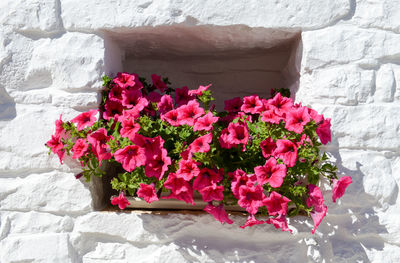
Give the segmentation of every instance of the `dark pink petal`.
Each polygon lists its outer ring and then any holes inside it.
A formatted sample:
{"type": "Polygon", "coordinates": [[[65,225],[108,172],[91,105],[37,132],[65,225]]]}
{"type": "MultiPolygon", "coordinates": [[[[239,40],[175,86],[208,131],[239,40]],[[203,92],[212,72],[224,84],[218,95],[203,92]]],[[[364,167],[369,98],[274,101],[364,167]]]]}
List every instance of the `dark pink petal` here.
{"type": "Polygon", "coordinates": [[[137,196],[144,199],[147,203],[151,203],[159,200],[157,196],[157,194],[154,185],[149,185],[141,183],[140,186],[140,187],[137,192],[137,196]]]}
{"type": "Polygon", "coordinates": [[[243,103],[240,97],[236,97],[234,98],[229,100],[225,100],[225,108],[224,108],[226,111],[235,113],[240,111],[243,104],[243,103]]]}
{"type": "Polygon", "coordinates": [[[121,136],[123,137],[127,137],[132,141],[137,133],[140,129],[140,126],[137,122],[136,124],[133,118],[126,118],[122,117],[121,125],[122,127],[120,131],[121,136]]]}
{"type": "Polygon", "coordinates": [[[145,151],[143,148],[136,145],[129,145],[124,148],[118,150],[114,153],[114,157],[117,162],[121,163],[123,168],[127,171],[130,172],[142,165],[145,165],[146,161],[145,151]]]}
{"type": "Polygon", "coordinates": [[[259,184],[264,185],[265,183],[269,183],[272,187],[276,188],[281,186],[286,175],[287,169],[285,165],[281,164],[277,164],[276,159],[274,158],[269,158],[266,162],[264,166],[258,166],[254,168],[255,173],[257,177],[257,180],[259,184]]]}
{"type": "Polygon", "coordinates": [[[207,131],[211,131],[213,127],[211,126],[218,121],[219,117],[214,117],[212,113],[213,112],[208,112],[207,114],[202,117],[198,118],[193,128],[194,131],[199,131],[203,130],[207,131]]]}
{"type": "Polygon", "coordinates": [[[337,199],[342,197],[344,194],[346,189],[352,182],[352,178],[349,176],[345,176],[343,177],[342,177],[338,180],[334,180],[332,194],[332,198],[333,202],[336,202],[337,199]]]}
{"type": "Polygon", "coordinates": [[[309,196],[306,201],[308,207],[310,207],[319,206],[323,204],[324,200],[322,193],[322,192],[319,187],[315,186],[317,185],[309,184],[308,187],[309,192],[309,196]]]}
{"type": "Polygon", "coordinates": [[[179,106],[185,105],[186,104],[190,101],[196,98],[194,97],[196,96],[189,95],[188,87],[187,86],[183,86],[185,87],[175,89],[175,103],[179,106]]]}
{"type": "Polygon", "coordinates": [[[214,183],[204,188],[203,188],[199,191],[202,196],[204,202],[210,202],[214,200],[217,201],[222,201],[224,197],[223,192],[224,188],[225,187],[221,185],[219,186],[214,183]]]}
{"type": "Polygon", "coordinates": [[[295,164],[297,160],[297,149],[296,145],[292,142],[288,140],[282,139],[278,139],[276,143],[277,147],[275,150],[273,154],[274,156],[279,158],[289,167],[293,167],[295,164]]]}
{"type": "Polygon", "coordinates": [[[167,85],[162,81],[161,76],[155,75],[157,74],[153,74],[151,75],[152,81],[154,86],[162,92],[165,92],[167,89],[167,85]]]}
{"type": "Polygon", "coordinates": [[[251,186],[243,185],[239,187],[239,197],[238,202],[239,206],[244,207],[248,213],[252,214],[256,214],[259,208],[260,207],[264,205],[263,200],[265,199],[265,195],[263,193],[263,188],[259,185],[255,186],[251,186]]]}
{"type": "Polygon", "coordinates": [[[171,125],[176,127],[179,126],[180,126],[178,112],[177,110],[172,110],[166,113],[167,114],[162,114],[161,117],[162,120],[167,122],[171,125]]]}
{"type": "Polygon", "coordinates": [[[288,232],[292,233],[292,230],[288,228],[286,217],[287,216],[281,215],[278,216],[274,218],[270,218],[265,222],[268,224],[273,224],[276,229],[277,229],[281,228],[283,232],[284,231],[290,231],[288,232]]]}
{"type": "Polygon", "coordinates": [[[87,127],[88,127],[92,126],[97,119],[95,116],[97,114],[98,110],[90,110],[90,111],[82,113],[70,121],[77,124],[77,130],[79,131],[87,127]]]}
{"type": "Polygon", "coordinates": [[[322,221],[323,219],[326,215],[327,210],[327,206],[325,205],[320,205],[318,206],[314,206],[314,208],[312,212],[310,213],[314,223],[314,227],[312,231],[312,234],[314,234],[317,228],[322,221]]]}
{"type": "Polygon", "coordinates": [[[193,153],[198,152],[208,152],[210,149],[210,144],[212,141],[212,134],[210,133],[207,134],[202,136],[196,139],[191,143],[189,147],[191,152],[193,153]]]}
{"type": "Polygon", "coordinates": [[[274,142],[272,138],[267,138],[267,139],[261,142],[260,145],[262,151],[263,157],[267,159],[268,158],[272,155],[276,148],[277,147],[275,142],[274,142]]]}
{"type": "Polygon", "coordinates": [[[173,100],[171,96],[169,95],[163,95],[160,100],[160,101],[157,106],[158,107],[158,111],[162,114],[164,114],[168,112],[169,111],[173,110],[174,106],[173,105],[173,100]]]}
{"type": "Polygon", "coordinates": [[[197,90],[189,90],[188,93],[189,96],[198,96],[202,95],[203,91],[209,90],[207,89],[212,85],[210,84],[206,86],[203,86],[201,84],[197,90]]]}
{"type": "Polygon", "coordinates": [[[304,107],[301,107],[296,109],[292,109],[286,112],[285,128],[290,131],[294,131],[294,132],[299,134],[303,132],[303,129],[306,124],[311,120],[310,116],[308,113],[308,108],[304,107]]]}
{"type": "Polygon", "coordinates": [[[264,224],[265,222],[266,221],[261,221],[256,219],[256,218],[252,213],[247,219],[244,225],[240,226],[243,229],[247,227],[250,227],[254,225],[260,224],[264,224]]]}
{"type": "Polygon", "coordinates": [[[192,126],[196,123],[194,122],[205,113],[204,109],[200,107],[198,102],[195,100],[191,100],[185,105],[181,106],[175,110],[179,111],[178,112],[178,116],[179,124],[182,125],[186,124],[190,126],[192,126]]]}
{"type": "Polygon", "coordinates": [[[264,204],[267,208],[269,215],[273,216],[276,215],[286,215],[287,211],[287,206],[288,204],[291,200],[284,196],[274,191],[272,191],[269,197],[268,197],[264,200],[264,204]]]}
{"type": "Polygon", "coordinates": [[[249,113],[254,114],[259,113],[263,110],[264,106],[262,102],[258,96],[256,95],[252,95],[254,96],[248,96],[243,98],[243,104],[241,107],[241,111],[243,111],[245,113],[249,113]]]}
{"type": "Polygon", "coordinates": [[[322,144],[326,144],[330,142],[331,142],[331,122],[330,124],[331,119],[329,118],[327,118],[319,125],[316,131],[320,139],[322,144]]]}
{"type": "Polygon", "coordinates": [[[182,178],[187,181],[190,181],[193,177],[197,177],[200,173],[200,170],[197,165],[195,161],[191,159],[187,160],[183,160],[183,158],[179,163],[179,168],[176,173],[176,174],[178,178],[182,178]]]}
{"type": "Polygon", "coordinates": [[[130,205],[130,203],[126,198],[123,192],[122,191],[118,197],[114,197],[111,201],[111,204],[114,205],[118,205],[121,210],[125,209],[127,205],[130,205]]]}
{"type": "Polygon", "coordinates": [[[216,207],[210,204],[208,204],[203,210],[214,216],[215,219],[219,221],[223,224],[224,223],[232,224],[233,222],[228,216],[224,208],[224,207],[223,203],[216,207]]]}
{"type": "Polygon", "coordinates": [[[75,143],[72,149],[73,153],[72,159],[78,159],[85,155],[87,151],[89,146],[85,139],[78,139],[75,143]]]}

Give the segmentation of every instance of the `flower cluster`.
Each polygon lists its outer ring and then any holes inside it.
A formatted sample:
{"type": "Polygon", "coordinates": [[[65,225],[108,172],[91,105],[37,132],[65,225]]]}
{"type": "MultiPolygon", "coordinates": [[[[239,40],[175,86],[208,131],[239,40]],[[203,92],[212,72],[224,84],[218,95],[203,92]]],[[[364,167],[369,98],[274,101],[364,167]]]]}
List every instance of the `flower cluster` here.
{"type": "Polygon", "coordinates": [[[242,228],[258,224],[271,224],[283,231],[291,231],[287,224],[287,218],[301,213],[311,216],[315,225],[313,233],[325,215],[327,210],[322,193],[317,184],[321,177],[325,177],[333,186],[333,203],[343,195],[347,186],[352,182],[350,177],[337,178],[335,166],[329,162],[326,154],[320,152],[320,146],[331,141],[330,120],[312,109],[293,102],[284,92],[277,92],[267,100],[257,95],[238,97],[225,101],[224,111],[219,112],[209,103],[213,100],[209,85],[191,91],[186,87],[173,89],[168,80],[152,74],[152,84],[135,74],[120,73],[114,78],[104,77],[104,92],[99,110],[92,110],[79,115],[70,121],[64,122],[61,117],[56,122],[56,132],[46,144],[58,156],[61,164],[66,153],[79,161],[83,170],[81,174],[88,180],[93,176],[101,176],[104,172],[101,168],[102,163],[107,162],[119,167],[123,171],[111,181],[112,187],[121,193],[110,202],[122,209],[130,204],[125,195],[140,197],[149,203],[164,199],[178,199],[190,204],[196,204],[193,195],[196,190],[207,204],[204,209],[222,223],[233,223],[225,209],[228,205],[238,205],[248,212],[249,216],[242,228]],[[266,216],[266,220],[259,219],[266,216]]]}

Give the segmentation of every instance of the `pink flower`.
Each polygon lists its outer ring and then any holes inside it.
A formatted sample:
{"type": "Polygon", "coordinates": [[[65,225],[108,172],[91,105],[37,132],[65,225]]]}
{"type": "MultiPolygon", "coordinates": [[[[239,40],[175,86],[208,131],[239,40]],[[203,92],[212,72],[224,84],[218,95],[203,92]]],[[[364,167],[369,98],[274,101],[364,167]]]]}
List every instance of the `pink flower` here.
{"type": "MultiPolygon", "coordinates": [[[[132,119],[136,119],[140,116],[140,112],[135,108],[131,108],[133,109],[127,109],[123,110],[122,119],[126,119],[128,118],[132,119]]],[[[119,118],[119,121],[121,121],[121,118],[119,118]]]]}
{"type": "Polygon", "coordinates": [[[239,123],[230,123],[228,126],[228,131],[229,133],[228,138],[230,142],[230,143],[237,144],[243,144],[244,146],[247,145],[248,140],[249,138],[248,129],[246,125],[239,123]]]}
{"type": "Polygon", "coordinates": [[[212,85],[210,84],[207,86],[202,86],[200,85],[198,89],[194,90],[189,90],[188,93],[189,96],[198,96],[202,95],[203,91],[209,90],[207,89],[212,85]]]}
{"type": "Polygon", "coordinates": [[[312,184],[309,184],[308,187],[309,192],[309,196],[306,201],[307,206],[314,208],[310,214],[314,222],[314,228],[312,231],[313,235],[314,234],[317,228],[326,214],[327,210],[327,206],[323,204],[324,200],[321,190],[316,186],[312,184]]]}
{"type": "Polygon", "coordinates": [[[190,126],[193,126],[197,118],[201,116],[205,113],[203,108],[199,107],[199,103],[195,100],[192,100],[188,102],[188,104],[182,106],[177,109],[178,113],[178,117],[180,125],[186,124],[190,126]]]}
{"type": "Polygon", "coordinates": [[[279,93],[277,93],[274,98],[268,100],[267,102],[268,106],[272,106],[272,108],[278,116],[282,116],[287,113],[286,112],[290,110],[293,105],[293,101],[290,98],[282,97],[283,96],[279,93]]]}
{"type": "Polygon", "coordinates": [[[105,104],[105,112],[103,112],[103,118],[107,120],[109,120],[112,118],[114,118],[117,122],[118,120],[120,115],[121,116],[123,112],[123,106],[120,101],[119,101],[115,99],[109,99],[105,104]]]}
{"type": "Polygon", "coordinates": [[[261,142],[260,145],[262,151],[263,157],[267,159],[268,158],[272,155],[276,148],[277,147],[275,142],[274,142],[272,138],[267,138],[267,139],[261,142]]]}
{"type": "Polygon", "coordinates": [[[284,231],[290,231],[288,232],[292,233],[292,230],[288,228],[286,217],[287,216],[282,215],[278,215],[278,216],[274,218],[270,218],[265,222],[268,224],[273,224],[276,229],[277,229],[281,228],[283,232],[284,231]]]}
{"type": "Polygon", "coordinates": [[[222,130],[219,140],[221,147],[226,149],[230,149],[236,145],[232,143],[231,142],[229,138],[229,132],[227,128],[223,129],[225,130],[222,130]]]}
{"type": "Polygon", "coordinates": [[[92,126],[97,119],[95,116],[97,114],[98,110],[90,110],[90,111],[82,113],[70,121],[77,124],[77,130],[79,131],[85,128],[85,127],[89,127],[92,126]]]}
{"type": "Polygon", "coordinates": [[[151,203],[155,201],[158,201],[159,199],[157,196],[155,188],[153,184],[151,185],[149,185],[141,183],[140,186],[140,187],[137,192],[137,196],[144,199],[147,203],[151,203]]]}
{"type": "Polygon", "coordinates": [[[280,158],[288,167],[292,167],[295,165],[297,158],[297,149],[296,145],[292,142],[288,140],[282,139],[278,139],[276,143],[277,147],[274,152],[274,156],[280,158]]]}
{"type": "Polygon", "coordinates": [[[153,91],[154,92],[150,92],[146,97],[150,102],[154,102],[156,103],[160,102],[162,96],[157,92],[153,91]]]}
{"type": "Polygon", "coordinates": [[[264,166],[258,166],[254,168],[255,173],[257,177],[257,182],[262,185],[266,184],[264,183],[269,183],[272,187],[276,188],[281,186],[286,175],[287,169],[285,165],[281,164],[277,164],[276,160],[275,158],[271,158],[266,161],[266,162],[264,166]]]}
{"type": "Polygon", "coordinates": [[[78,139],[75,143],[72,149],[73,153],[72,159],[78,159],[85,155],[87,151],[89,146],[85,139],[78,139]]]}
{"type": "Polygon", "coordinates": [[[187,181],[190,181],[193,177],[197,177],[200,173],[200,170],[197,165],[195,161],[191,159],[189,160],[184,160],[182,159],[179,163],[179,168],[176,173],[176,174],[178,178],[182,178],[187,181]]]}
{"type": "Polygon", "coordinates": [[[236,97],[234,98],[229,100],[225,100],[224,105],[225,103],[225,107],[224,108],[226,111],[235,113],[240,111],[243,104],[243,103],[240,97],[236,97]]]}
{"type": "Polygon", "coordinates": [[[314,120],[316,124],[320,124],[324,119],[323,115],[318,114],[318,112],[310,108],[308,108],[308,112],[311,118],[314,120]]]}
{"type": "Polygon", "coordinates": [[[147,105],[148,107],[148,102],[146,98],[143,97],[141,92],[138,90],[126,90],[122,92],[122,105],[130,109],[134,109],[138,111],[139,112],[143,110],[147,105]]]}
{"type": "Polygon", "coordinates": [[[321,205],[319,206],[315,206],[312,212],[310,212],[310,214],[312,218],[314,223],[314,227],[312,231],[312,234],[314,234],[317,228],[322,221],[323,219],[326,215],[327,210],[327,206],[325,205],[321,205]]]}
{"type": "Polygon", "coordinates": [[[167,122],[171,125],[176,127],[180,125],[178,117],[178,111],[176,110],[172,110],[166,113],[167,114],[162,114],[161,117],[162,120],[167,122]]]}
{"type": "Polygon", "coordinates": [[[64,157],[65,151],[63,148],[64,146],[61,140],[60,136],[54,135],[52,135],[51,140],[47,141],[46,145],[51,148],[52,152],[58,155],[61,164],[64,162],[62,162],[64,157]]]}
{"type": "Polygon", "coordinates": [[[118,85],[113,85],[112,88],[109,93],[108,96],[109,99],[114,99],[122,102],[122,93],[123,89],[118,85]]]}
{"type": "Polygon", "coordinates": [[[114,197],[111,201],[111,204],[114,205],[118,205],[121,210],[125,209],[127,205],[130,205],[130,203],[126,198],[123,192],[122,191],[118,197],[114,197]]]}
{"type": "Polygon", "coordinates": [[[143,88],[143,84],[139,81],[139,77],[135,74],[122,73],[118,73],[116,78],[113,79],[114,83],[115,83],[121,87],[121,88],[126,89],[129,87],[130,87],[133,89],[139,90],[143,88]]]}
{"type": "Polygon", "coordinates": [[[282,119],[282,117],[276,114],[274,109],[269,109],[261,113],[261,119],[262,121],[277,124],[279,124],[282,119]]]}
{"type": "Polygon", "coordinates": [[[164,174],[168,171],[168,167],[171,163],[171,158],[167,156],[167,150],[162,148],[156,155],[152,154],[152,158],[148,158],[146,161],[145,170],[145,175],[148,177],[154,177],[158,179],[159,180],[161,180],[164,174]]]}
{"type": "Polygon", "coordinates": [[[168,88],[166,84],[162,81],[161,76],[155,75],[157,74],[153,74],[151,75],[152,81],[154,86],[162,92],[165,92],[167,89],[168,88]]]}
{"type": "Polygon", "coordinates": [[[204,188],[216,183],[220,182],[223,178],[223,176],[219,173],[211,169],[207,168],[201,168],[200,173],[196,178],[193,183],[193,187],[195,191],[196,190],[200,191],[204,188]]]}
{"type": "Polygon", "coordinates": [[[206,212],[214,216],[215,219],[219,221],[223,224],[224,223],[232,224],[233,222],[228,216],[228,215],[225,210],[223,204],[221,204],[218,206],[217,207],[212,205],[213,204],[208,204],[204,209],[206,212]]]}
{"type": "Polygon", "coordinates": [[[163,95],[160,100],[160,101],[157,106],[158,106],[158,111],[162,114],[163,114],[173,109],[174,108],[173,103],[172,97],[169,95],[163,95]]]}
{"type": "Polygon", "coordinates": [[[272,191],[269,197],[268,197],[264,200],[264,204],[267,208],[268,212],[270,216],[279,215],[286,215],[287,210],[287,206],[288,204],[291,200],[286,197],[281,195],[278,193],[274,191],[272,191]]]}
{"type": "Polygon", "coordinates": [[[241,207],[245,208],[248,213],[252,214],[256,214],[259,208],[260,207],[264,205],[263,200],[265,199],[265,195],[263,193],[263,188],[260,186],[262,185],[252,186],[243,185],[239,187],[239,196],[238,203],[241,207]]]}
{"type": "Polygon", "coordinates": [[[336,202],[337,199],[342,197],[344,194],[346,189],[352,182],[352,178],[349,176],[345,176],[343,177],[342,177],[338,180],[334,180],[333,185],[332,198],[333,202],[336,202]]]}
{"type": "Polygon", "coordinates": [[[161,198],[163,199],[175,199],[183,201],[189,204],[195,205],[194,201],[193,200],[193,190],[188,190],[190,191],[181,192],[180,194],[176,194],[172,193],[168,196],[165,196],[161,198]]]}
{"type": "Polygon", "coordinates": [[[247,175],[243,170],[239,169],[238,169],[231,173],[229,174],[232,179],[231,188],[233,194],[238,200],[239,196],[239,190],[240,186],[245,185],[249,186],[253,186],[256,181],[257,181],[255,176],[253,175],[247,175]]]}
{"type": "Polygon", "coordinates": [[[164,186],[166,189],[170,189],[173,194],[178,195],[184,192],[186,192],[191,191],[191,187],[187,181],[186,181],[182,178],[176,177],[178,176],[174,173],[170,173],[168,176],[168,179],[164,182],[164,186]]]}
{"type": "Polygon", "coordinates": [[[124,148],[118,150],[114,153],[114,157],[117,162],[121,163],[124,169],[129,172],[133,171],[133,170],[142,165],[146,165],[146,160],[145,151],[144,149],[136,145],[129,145],[124,148]]]}
{"type": "Polygon", "coordinates": [[[316,130],[316,132],[320,139],[322,144],[326,144],[330,142],[331,142],[331,122],[330,124],[331,119],[329,118],[327,118],[320,124],[316,130]]]}
{"type": "Polygon", "coordinates": [[[183,86],[185,87],[175,89],[175,103],[179,106],[181,106],[188,103],[190,101],[196,98],[193,96],[189,95],[188,87],[187,86],[183,86]]]}
{"type": "Polygon", "coordinates": [[[62,120],[62,113],[59,118],[59,120],[56,120],[55,123],[56,128],[54,136],[59,136],[60,138],[64,138],[66,135],[65,128],[64,130],[63,124],[64,122],[62,120]]]}
{"type": "Polygon", "coordinates": [[[202,196],[204,202],[210,202],[214,200],[218,201],[222,201],[224,197],[223,193],[224,187],[223,185],[219,185],[219,186],[214,183],[212,183],[212,184],[203,188],[199,191],[202,196]]]}
{"type": "Polygon", "coordinates": [[[121,123],[122,127],[120,131],[121,136],[123,137],[127,137],[132,141],[136,134],[140,129],[140,125],[139,124],[134,122],[134,119],[130,118],[123,118],[121,123]]]}
{"type": "Polygon", "coordinates": [[[247,96],[243,98],[243,104],[241,107],[241,111],[248,113],[254,114],[259,113],[263,110],[264,106],[262,102],[258,96],[254,95],[252,96],[247,96]]]}
{"type": "Polygon", "coordinates": [[[102,128],[98,130],[89,134],[87,138],[88,142],[92,145],[92,151],[98,160],[100,165],[102,160],[107,160],[112,158],[112,156],[110,148],[106,143],[110,140],[111,137],[107,135],[107,130],[104,128],[102,128]]]}
{"type": "Polygon", "coordinates": [[[194,131],[200,131],[204,130],[206,131],[210,131],[213,129],[212,125],[218,121],[219,117],[214,117],[212,113],[213,112],[208,112],[207,114],[197,119],[197,120],[193,128],[194,131]]]}
{"type": "Polygon", "coordinates": [[[193,153],[196,152],[208,152],[210,149],[210,145],[209,145],[212,141],[212,133],[208,133],[208,134],[202,136],[196,139],[191,143],[189,147],[191,152],[193,153]]]}
{"type": "Polygon", "coordinates": [[[306,124],[311,120],[309,113],[308,115],[308,110],[305,106],[300,108],[291,110],[286,112],[285,128],[289,130],[299,134],[303,132],[303,129],[306,124]]]}
{"type": "Polygon", "coordinates": [[[247,227],[253,227],[251,226],[259,224],[263,224],[266,222],[264,221],[257,220],[254,214],[250,214],[252,215],[249,215],[244,225],[243,225],[239,227],[243,229],[247,227]]]}

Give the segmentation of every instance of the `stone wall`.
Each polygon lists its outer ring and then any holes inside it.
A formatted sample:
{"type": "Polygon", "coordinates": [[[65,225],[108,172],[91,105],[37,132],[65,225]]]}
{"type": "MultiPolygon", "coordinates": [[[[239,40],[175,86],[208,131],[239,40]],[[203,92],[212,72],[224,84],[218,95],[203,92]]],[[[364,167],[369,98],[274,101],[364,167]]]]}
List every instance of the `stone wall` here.
{"type": "MultiPolygon", "coordinates": [[[[86,0],[1,0],[0,6],[0,262],[292,262],[400,262],[400,198],[398,194],[400,178],[400,0],[282,0],[278,1],[256,0],[193,1],[179,0],[118,0],[108,1],[86,0]],[[189,50],[192,54],[218,50],[232,57],[247,51],[282,46],[286,39],[295,39],[286,67],[272,68],[276,73],[282,69],[285,81],[277,81],[291,88],[296,100],[310,106],[332,118],[333,142],[326,147],[338,165],[341,174],[353,176],[353,183],[339,204],[333,204],[328,200],[328,214],[314,236],[311,232],[312,220],[297,218],[290,220],[294,234],[278,232],[268,224],[241,230],[238,223],[223,226],[208,215],[95,212],[88,184],[73,177],[78,169],[59,164],[57,157],[48,154],[44,145],[53,131],[55,121],[61,113],[65,121],[82,112],[98,106],[102,74],[135,67],[135,60],[125,60],[133,54],[144,54],[148,50],[145,45],[135,51],[143,37],[151,44],[161,37],[151,37],[151,33],[165,29],[173,34],[182,34],[187,42],[176,50],[169,50],[169,42],[162,42],[149,58],[163,54],[163,48],[171,56],[189,50]],[[211,45],[207,51],[189,44],[197,41],[195,37],[211,45]]],[[[261,70],[241,62],[239,70],[254,72],[261,70]]],[[[224,87],[222,95],[229,97],[236,93],[224,87]]],[[[199,65],[191,74],[195,78],[202,74],[199,65]]],[[[151,59],[147,58],[146,70],[151,71],[151,59]]],[[[245,218],[237,216],[234,221],[244,222],[245,218]]]]}

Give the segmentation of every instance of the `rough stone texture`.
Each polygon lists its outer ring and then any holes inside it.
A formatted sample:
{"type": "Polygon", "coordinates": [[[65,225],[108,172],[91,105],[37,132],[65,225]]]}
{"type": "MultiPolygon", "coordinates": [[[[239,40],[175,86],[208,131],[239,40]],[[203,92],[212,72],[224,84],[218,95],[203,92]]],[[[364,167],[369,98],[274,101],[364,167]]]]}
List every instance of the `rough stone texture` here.
{"type": "MultiPolygon", "coordinates": [[[[2,0],[0,7],[0,262],[270,262],[400,262],[400,198],[399,194],[400,176],[400,4],[398,0],[349,0],[221,1],[162,1],[32,0],[22,1],[2,0]],[[102,74],[133,70],[147,74],[157,70],[175,77],[174,83],[186,82],[192,79],[216,80],[233,86],[251,81],[263,85],[261,78],[268,80],[271,85],[289,86],[295,99],[320,111],[327,117],[332,118],[333,140],[326,148],[337,165],[341,175],[352,175],[353,181],[344,197],[336,204],[331,203],[331,188],[322,182],[329,213],[313,236],[310,232],[313,221],[300,217],[289,220],[294,234],[283,233],[268,225],[243,230],[238,227],[245,221],[244,217],[234,215],[235,225],[222,226],[208,215],[120,213],[94,211],[89,186],[72,175],[78,172],[76,162],[66,161],[69,166],[61,166],[56,156],[48,155],[44,145],[54,130],[54,122],[61,114],[64,121],[98,105],[102,74]]],[[[257,90],[244,86],[229,88],[220,85],[218,96],[225,98],[257,90]]]]}

